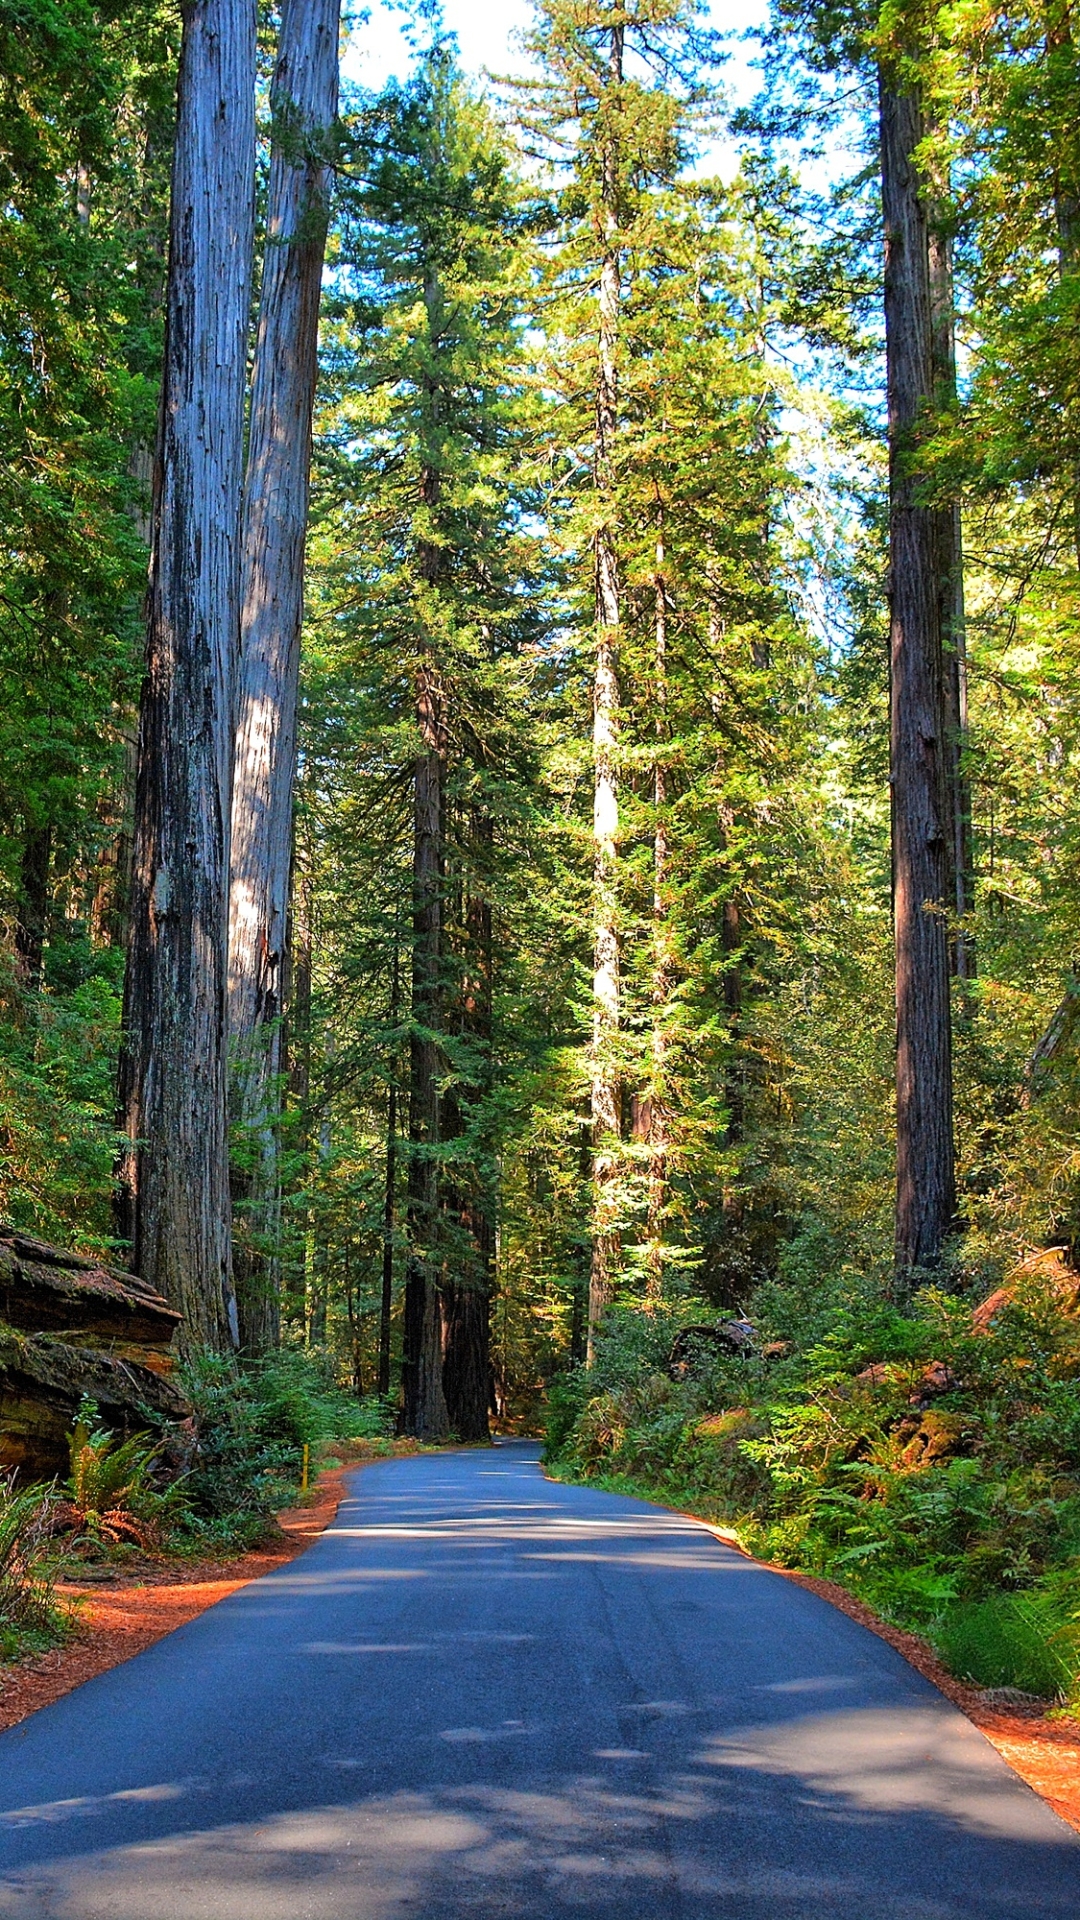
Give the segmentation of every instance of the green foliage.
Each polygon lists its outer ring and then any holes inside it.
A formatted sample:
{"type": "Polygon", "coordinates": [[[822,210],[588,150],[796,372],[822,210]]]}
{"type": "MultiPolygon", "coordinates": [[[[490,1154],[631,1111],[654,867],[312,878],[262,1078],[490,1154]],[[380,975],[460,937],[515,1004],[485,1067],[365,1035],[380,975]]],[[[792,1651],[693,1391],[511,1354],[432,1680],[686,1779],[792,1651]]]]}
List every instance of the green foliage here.
{"type": "Polygon", "coordinates": [[[1076,1597],[1074,1592],[1071,1615],[1063,1609],[1058,1595],[1036,1591],[1024,1594],[1003,1594],[949,1608],[935,1631],[936,1645],[954,1674],[988,1688],[1009,1687],[1047,1698],[1066,1695],[1074,1689],[1080,1673],[1080,1648],[1075,1625],[1076,1597]]]}
{"type": "Polygon", "coordinates": [[[197,1444],[183,1484],[186,1504],[178,1538],[186,1537],[192,1548],[249,1545],[264,1533],[269,1514],[290,1504],[299,1485],[304,1445],[315,1456],[333,1440],[386,1438],[392,1422],[386,1406],[376,1400],[360,1402],[338,1389],[329,1355],[287,1349],[265,1361],[242,1363],[229,1356],[204,1351],[186,1359],[181,1382],[193,1405],[197,1444]]]}
{"type": "Polygon", "coordinates": [[[99,1424],[99,1409],[94,1401],[84,1397],[70,1441],[70,1472],[62,1491],[61,1520],[76,1527],[91,1543],[106,1546],[134,1545],[145,1550],[163,1546],[185,1512],[186,1497],[181,1481],[163,1484],[159,1471],[164,1446],[141,1431],[122,1440],[99,1424]]]}
{"type": "Polygon", "coordinates": [[[972,1295],[925,1289],[904,1316],[871,1289],[821,1284],[833,1303],[800,1317],[798,1302],[774,1282],[756,1300],[763,1347],[781,1324],[788,1351],[704,1358],[687,1380],[675,1381],[660,1367],[672,1329],[643,1314],[613,1313],[599,1342],[595,1372],[570,1374],[553,1389],[548,1454],[558,1470],[611,1482],[613,1478],[736,1526],[745,1545],[767,1559],[838,1579],[894,1622],[930,1634],[955,1669],[985,1685],[1008,1685],[1051,1696],[1071,1689],[1080,1671],[1075,1623],[1080,1609],[1076,1556],[1080,1550],[1080,1321],[1075,1312],[1075,1285],[1057,1261],[1044,1259],[1014,1273],[990,1312],[974,1316],[972,1295]]]}
{"type": "Polygon", "coordinates": [[[24,1653],[39,1650],[61,1635],[64,1623],[51,1595],[56,1569],[56,1557],[53,1545],[54,1501],[49,1491],[35,1486],[17,1486],[11,1473],[0,1477],[0,1659],[10,1659],[24,1653]]]}

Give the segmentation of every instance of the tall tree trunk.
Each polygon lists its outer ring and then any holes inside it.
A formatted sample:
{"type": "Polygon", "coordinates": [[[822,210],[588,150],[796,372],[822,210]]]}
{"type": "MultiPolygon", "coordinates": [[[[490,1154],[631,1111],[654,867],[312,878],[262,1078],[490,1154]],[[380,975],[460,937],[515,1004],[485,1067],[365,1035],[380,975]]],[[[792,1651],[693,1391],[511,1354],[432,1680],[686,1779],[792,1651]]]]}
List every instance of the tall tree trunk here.
{"type": "Polygon", "coordinates": [[[662,509],[656,546],[654,698],[655,704],[655,748],[653,774],[654,836],[653,849],[653,949],[651,1094],[650,1101],[646,1297],[657,1304],[663,1296],[665,1228],[669,1147],[667,1089],[667,1009],[671,991],[671,959],[668,920],[667,719],[667,601],[662,509]]]}
{"type": "Polygon", "coordinates": [[[409,1165],[403,1373],[405,1430],[428,1441],[445,1438],[449,1423],[442,1381],[444,1331],[438,1269],[439,1036],[442,992],[442,866],[445,744],[442,692],[430,662],[418,675],[416,712],[422,747],[414,769],[413,925],[412,1022],[410,1049],[409,1165]]]}
{"type": "Polygon", "coordinates": [[[192,0],[185,7],[172,183],[161,458],[150,582],[146,677],[141,704],[132,900],[120,1090],[125,1149],[120,1172],[120,1227],[131,1239],[134,1268],[183,1312],[187,1339],[224,1347],[238,1336],[231,1266],[226,1095],[227,908],[236,657],[239,637],[242,432],[253,235],[255,0],[192,0]]]}
{"type": "MultiPolygon", "coordinates": [[[[478,1441],[489,1438],[488,1414],[491,1395],[490,1329],[495,1279],[495,1197],[486,1174],[491,1158],[487,1141],[478,1138],[470,1164],[446,1187],[445,1209],[456,1216],[458,1249],[450,1254],[452,1268],[443,1281],[445,1340],[443,1382],[450,1425],[461,1440],[478,1441]]],[[[488,1085],[492,1031],[492,915],[489,901],[473,894],[464,901],[465,963],[459,1027],[480,1055],[482,1076],[472,1088],[452,1088],[444,1098],[444,1138],[460,1135],[466,1122],[461,1095],[472,1105],[482,1100],[488,1085]]],[[[474,822],[474,844],[482,854],[491,845],[493,822],[483,817],[474,822]]]]}
{"type": "MultiPolygon", "coordinates": [[[[1056,165],[1053,186],[1055,219],[1058,237],[1058,275],[1062,282],[1072,279],[1080,268],[1080,181],[1056,165]]],[[[1048,0],[1045,43],[1048,61],[1054,64],[1059,58],[1068,62],[1067,71],[1071,71],[1073,59],[1073,37],[1070,0],[1048,0]]],[[[1078,565],[1080,567],[1080,459],[1073,459],[1071,478],[1074,546],[1078,565]]]]}
{"type": "Polygon", "coordinates": [[[880,125],[885,248],[885,308],[889,427],[891,759],[897,1038],[896,1077],[897,1113],[896,1265],[901,1288],[918,1272],[937,1265],[955,1212],[947,894],[949,827],[937,514],[919,502],[913,463],[922,416],[935,399],[927,221],[914,155],[924,131],[919,97],[909,89],[898,91],[884,68],[880,76],[880,125]]]}
{"type": "MultiPolygon", "coordinates": [[[[618,192],[619,158],[613,137],[609,136],[601,156],[601,206],[603,237],[599,290],[597,385],[594,460],[600,519],[595,538],[595,613],[596,647],[593,689],[594,808],[594,954],[591,1089],[594,1207],[588,1325],[587,1365],[592,1363],[596,1333],[613,1293],[620,1252],[618,1184],[621,1160],[621,1103],[617,1048],[620,1008],[617,860],[619,819],[616,765],[619,733],[618,652],[620,601],[613,481],[613,458],[618,419],[617,365],[621,276],[618,192]]],[[[609,84],[622,85],[624,27],[610,29],[609,84]]]]}
{"type": "MultiPolygon", "coordinates": [[[[397,1154],[397,1086],[395,1076],[397,1059],[396,1050],[388,1087],[381,1292],[379,1329],[377,1391],[380,1396],[388,1396],[390,1387],[392,1298],[393,1290],[394,1242],[397,1154]]],[[[399,971],[400,963],[397,924],[395,926],[390,1012],[391,1027],[396,1027],[399,1013],[399,971]]]]}
{"type": "Polygon", "coordinates": [[[284,0],[271,100],[274,118],[266,244],[253,375],[244,509],[241,642],[232,820],[229,927],[229,1013],[233,1066],[233,1119],[246,1136],[244,1157],[233,1167],[232,1190],[237,1209],[236,1282],[243,1345],[256,1353],[276,1345],[279,1335],[281,1222],[278,1117],[282,1060],[281,1023],[295,762],[305,538],[308,514],[312,414],[317,368],[317,336],[330,185],[327,144],[337,113],[340,0],[284,0]]]}
{"type": "MultiPolygon", "coordinates": [[[[968,711],[962,515],[958,499],[936,510],[940,620],[943,643],[943,697],[949,834],[948,849],[948,900],[955,923],[950,944],[952,970],[961,983],[975,978],[977,953],[969,921],[974,901],[974,873],[971,784],[964,762],[968,743],[968,711]]],[[[931,309],[933,378],[936,406],[945,411],[956,402],[955,300],[951,237],[944,220],[939,182],[938,203],[928,229],[928,258],[931,309]]]]}

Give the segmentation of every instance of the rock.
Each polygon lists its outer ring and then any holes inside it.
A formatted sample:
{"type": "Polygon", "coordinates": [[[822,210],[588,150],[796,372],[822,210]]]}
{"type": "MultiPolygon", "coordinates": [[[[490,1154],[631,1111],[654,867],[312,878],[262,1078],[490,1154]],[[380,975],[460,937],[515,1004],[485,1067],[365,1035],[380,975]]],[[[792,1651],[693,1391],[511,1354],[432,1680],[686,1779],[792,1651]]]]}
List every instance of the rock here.
{"type": "Polygon", "coordinates": [[[755,1330],[751,1322],[745,1319],[733,1319],[709,1325],[695,1325],[682,1328],[675,1337],[668,1357],[667,1370],[670,1378],[681,1381],[697,1370],[710,1353],[730,1355],[745,1354],[753,1349],[755,1330]]]}
{"type": "Polygon", "coordinates": [[[82,1396],[96,1400],[104,1423],[122,1433],[184,1421],[191,1407],[170,1377],[176,1363],[171,1344],[181,1316],[139,1278],[0,1226],[0,1467],[15,1467],[26,1477],[48,1477],[68,1471],[68,1440],[82,1396]]]}
{"type": "Polygon", "coordinates": [[[1047,1701],[1038,1696],[1010,1686],[1004,1686],[979,1690],[979,1703],[986,1707],[1011,1711],[1033,1716],[1043,1714],[1047,1707],[1047,1701]]]}

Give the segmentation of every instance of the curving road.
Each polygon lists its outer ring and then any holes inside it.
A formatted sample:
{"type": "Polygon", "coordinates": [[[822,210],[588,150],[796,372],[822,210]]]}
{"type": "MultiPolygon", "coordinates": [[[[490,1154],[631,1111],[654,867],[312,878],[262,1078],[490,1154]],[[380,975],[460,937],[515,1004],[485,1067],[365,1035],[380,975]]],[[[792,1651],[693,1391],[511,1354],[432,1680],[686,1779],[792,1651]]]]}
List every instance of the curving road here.
{"type": "Polygon", "coordinates": [[[1080,1915],[1080,1840],[1010,1772],[981,1735],[889,1648],[811,1594],[739,1557],[694,1523],[634,1501],[544,1482],[531,1444],[389,1462],[359,1473],[333,1527],[299,1560],[242,1590],[153,1648],[0,1736],[0,1915],[26,1920],[693,1920],[1074,1920],[1080,1915]]]}

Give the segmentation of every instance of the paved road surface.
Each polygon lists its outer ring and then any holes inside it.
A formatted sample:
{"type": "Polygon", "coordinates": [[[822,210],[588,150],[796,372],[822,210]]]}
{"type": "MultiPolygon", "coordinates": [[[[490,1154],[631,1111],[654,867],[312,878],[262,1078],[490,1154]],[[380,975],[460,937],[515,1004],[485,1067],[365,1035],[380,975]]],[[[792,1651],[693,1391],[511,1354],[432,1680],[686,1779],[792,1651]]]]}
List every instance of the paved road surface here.
{"type": "Polygon", "coordinates": [[[334,1526],[299,1560],[242,1590],[156,1646],[0,1737],[0,1916],[29,1920],[691,1920],[1079,1920],[1080,1842],[1005,1766],[979,1733],[890,1649],[814,1596],[744,1560],[691,1522],[626,1499],[545,1483],[532,1445],[509,1443],[495,1449],[396,1461],[360,1472],[334,1526]]]}

